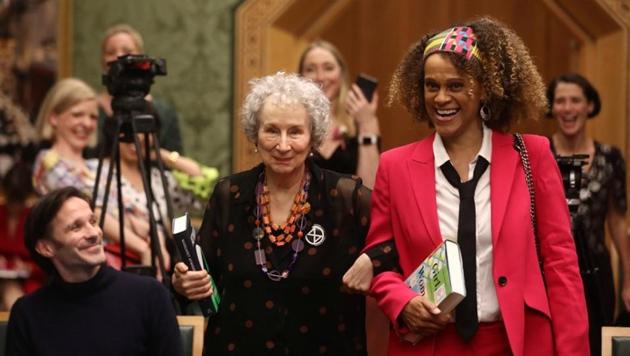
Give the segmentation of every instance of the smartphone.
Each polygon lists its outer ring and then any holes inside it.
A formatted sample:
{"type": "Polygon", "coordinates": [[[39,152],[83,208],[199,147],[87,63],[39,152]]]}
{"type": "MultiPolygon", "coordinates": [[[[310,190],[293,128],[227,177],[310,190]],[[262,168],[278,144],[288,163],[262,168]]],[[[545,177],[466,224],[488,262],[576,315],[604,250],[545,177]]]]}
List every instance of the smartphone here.
{"type": "Polygon", "coordinates": [[[372,101],[373,94],[378,84],[378,80],[373,77],[363,73],[360,73],[357,77],[356,82],[368,102],[372,101]]]}

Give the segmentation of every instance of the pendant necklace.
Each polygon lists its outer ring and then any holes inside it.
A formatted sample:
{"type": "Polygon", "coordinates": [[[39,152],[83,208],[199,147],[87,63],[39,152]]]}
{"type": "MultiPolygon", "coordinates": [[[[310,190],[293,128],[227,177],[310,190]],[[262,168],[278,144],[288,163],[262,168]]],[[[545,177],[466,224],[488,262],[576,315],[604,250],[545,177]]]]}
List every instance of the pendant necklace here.
{"type": "Polygon", "coordinates": [[[300,252],[304,249],[304,245],[303,236],[308,224],[306,215],[310,210],[310,205],[307,201],[311,176],[309,171],[305,168],[305,173],[301,183],[302,189],[296,193],[290,213],[286,222],[280,225],[271,223],[270,214],[270,199],[269,192],[266,182],[264,171],[260,173],[256,188],[255,227],[252,232],[252,236],[256,241],[256,249],[254,252],[255,262],[270,279],[277,282],[287,278],[292,270],[300,252]],[[285,269],[281,271],[268,267],[265,252],[262,247],[261,242],[266,236],[271,243],[279,247],[283,246],[290,242],[293,253],[291,260],[285,269]]]}

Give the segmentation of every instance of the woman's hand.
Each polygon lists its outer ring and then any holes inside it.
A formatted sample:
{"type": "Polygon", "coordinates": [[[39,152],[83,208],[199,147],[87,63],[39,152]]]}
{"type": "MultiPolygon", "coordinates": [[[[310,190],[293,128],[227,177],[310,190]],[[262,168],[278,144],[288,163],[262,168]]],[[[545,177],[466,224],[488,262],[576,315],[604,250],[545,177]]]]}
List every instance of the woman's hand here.
{"type": "Polygon", "coordinates": [[[380,131],[376,114],[378,103],[378,93],[374,92],[371,102],[368,102],[361,90],[356,84],[353,84],[349,91],[346,103],[346,109],[349,115],[353,117],[356,122],[359,133],[363,133],[380,134],[380,131]]]}
{"type": "Polygon", "coordinates": [[[368,294],[373,276],[373,266],[371,260],[367,254],[362,253],[355,261],[351,267],[344,275],[342,279],[344,286],[354,293],[368,294]]]}
{"type": "Polygon", "coordinates": [[[136,207],[126,210],[125,217],[125,224],[131,228],[138,236],[145,237],[149,237],[150,230],[149,217],[144,213],[135,208],[136,207]]]}
{"type": "Polygon", "coordinates": [[[165,271],[166,270],[170,270],[171,264],[171,259],[170,255],[166,246],[166,238],[163,234],[159,233],[158,236],[159,240],[159,244],[163,258],[165,271]]]}
{"type": "Polygon", "coordinates": [[[406,305],[401,313],[402,318],[404,322],[411,331],[416,333],[423,337],[436,333],[444,329],[449,322],[451,317],[450,313],[443,314],[435,305],[421,296],[415,297],[406,305]]]}
{"type": "Polygon", "coordinates": [[[212,286],[209,274],[205,270],[199,271],[189,271],[187,266],[182,262],[178,262],[174,268],[174,272],[172,276],[172,284],[176,292],[190,300],[199,300],[208,297],[213,293],[212,286]]]}

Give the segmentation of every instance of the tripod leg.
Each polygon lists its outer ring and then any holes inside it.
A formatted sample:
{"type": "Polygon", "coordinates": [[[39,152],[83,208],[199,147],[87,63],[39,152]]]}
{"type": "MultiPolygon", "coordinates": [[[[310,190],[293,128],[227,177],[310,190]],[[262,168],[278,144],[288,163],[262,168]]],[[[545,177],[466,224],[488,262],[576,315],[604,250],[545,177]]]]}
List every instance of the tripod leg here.
{"type": "MultiPolygon", "coordinates": [[[[105,148],[106,142],[102,141],[99,146],[99,155],[96,175],[94,184],[93,191],[91,206],[92,210],[94,210],[98,196],[99,185],[100,181],[103,163],[104,158],[105,154],[105,148]]],[[[111,170],[111,165],[110,168],[111,170]]]]}
{"type": "MultiPolygon", "coordinates": [[[[165,197],[166,203],[168,222],[172,222],[174,215],[172,205],[172,201],[170,196],[170,192],[168,188],[167,180],[164,172],[165,170],[164,164],[162,160],[160,155],[161,147],[159,141],[158,135],[154,132],[152,135],[154,141],[155,150],[158,154],[156,156],[156,160],[160,174],[161,179],[162,181],[162,185],[165,197]]],[[[171,235],[169,230],[168,236],[171,235]]]]}
{"type": "Polygon", "coordinates": [[[119,215],[118,217],[119,221],[119,228],[121,263],[121,271],[127,266],[126,251],[126,245],[124,229],[124,216],[125,212],[123,203],[122,192],[122,187],[120,163],[120,152],[118,149],[114,157],[116,166],[117,190],[118,209],[119,215]]]}
{"type": "MultiPolygon", "coordinates": [[[[103,197],[102,206],[101,218],[99,223],[101,230],[103,229],[108,206],[110,188],[113,175],[113,171],[114,167],[112,163],[114,159],[118,154],[119,135],[120,133],[121,126],[122,125],[118,124],[115,131],[113,141],[111,152],[111,158],[108,170],[103,197]]],[[[98,198],[97,194],[99,190],[97,189],[99,180],[100,172],[98,172],[94,190],[93,203],[94,204],[98,198]]],[[[99,157],[99,170],[102,166],[104,157],[99,157]]]]}
{"type": "MultiPolygon", "coordinates": [[[[149,217],[150,227],[150,243],[152,256],[157,256],[158,262],[158,266],[163,277],[165,277],[164,259],[158,243],[157,228],[156,229],[157,223],[154,215],[153,206],[153,199],[151,192],[151,188],[148,177],[150,173],[150,166],[146,167],[143,161],[142,152],[138,138],[135,133],[136,133],[135,122],[132,121],[132,134],[138,162],[138,167],[140,171],[142,179],[144,191],[147,203],[147,209],[149,217]]],[[[144,153],[150,160],[150,154],[148,151],[144,153]]]]}
{"type": "MultiPolygon", "coordinates": [[[[124,225],[124,219],[121,219],[124,210],[120,207],[122,201],[121,197],[120,174],[119,140],[122,129],[122,118],[117,118],[118,123],[113,136],[113,140],[112,144],[110,161],[104,190],[101,215],[99,223],[101,230],[103,230],[105,221],[107,215],[110,189],[113,176],[114,165],[116,165],[117,174],[117,178],[119,218],[119,243],[121,247],[121,268],[126,266],[125,242],[124,225]]],[[[98,191],[100,176],[104,158],[104,145],[103,143],[99,160],[93,198],[93,204],[95,204],[98,198],[98,191]]]]}

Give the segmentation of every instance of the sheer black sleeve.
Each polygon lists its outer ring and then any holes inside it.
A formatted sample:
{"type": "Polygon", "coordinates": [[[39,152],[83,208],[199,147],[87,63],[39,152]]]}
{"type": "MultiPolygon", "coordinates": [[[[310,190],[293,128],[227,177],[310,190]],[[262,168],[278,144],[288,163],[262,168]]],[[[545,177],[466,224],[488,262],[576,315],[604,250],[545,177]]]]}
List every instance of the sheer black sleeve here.
{"type": "MultiPolygon", "coordinates": [[[[360,179],[356,178],[357,179],[353,182],[354,188],[352,197],[353,201],[352,207],[356,221],[355,221],[360,237],[361,244],[364,245],[370,224],[370,216],[371,190],[362,185],[360,179]]],[[[393,239],[376,246],[366,252],[372,261],[374,276],[386,271],[393,271],[400,272],[400,270],[397,250],[393,239]]],[[[348,189],[342,187],[349,183],[349,179],[340,179],[338,185],[338,190],[343,191],[348,189]]]]}
{"type": "Polygon", "coordinates": [[[392,271],[403,274],[399,264],[399,258],[394,239],[386,241],[373,247],[365,252],[370,258],[372,262],[374,276],[387,271],[392,271]]]}
{"type": "Polygon", "coordinates": [[[221,260],[224,245],[221,238],[228,223],[230,191],[230,181],[227,177],[218,182],[208,202],[205,210],[201,227],[197,236],[198,242],[202,248],[209,268],[209,273],[214,280],[219,290],[221,290],[222,279],[221,260]]]}
{"type": "Polygon", "coordinates": [[[607,160],[612,168],[612,172],[609,192],[610,192],[609,198],[612,203],[612,205],[617,212],[625,214],[627,207],[626,182],[626,170],[625,161],[620,150],[613,146],[610,151],[606,153],[607,160]]]}

